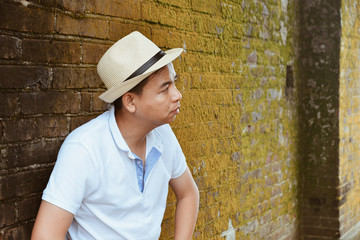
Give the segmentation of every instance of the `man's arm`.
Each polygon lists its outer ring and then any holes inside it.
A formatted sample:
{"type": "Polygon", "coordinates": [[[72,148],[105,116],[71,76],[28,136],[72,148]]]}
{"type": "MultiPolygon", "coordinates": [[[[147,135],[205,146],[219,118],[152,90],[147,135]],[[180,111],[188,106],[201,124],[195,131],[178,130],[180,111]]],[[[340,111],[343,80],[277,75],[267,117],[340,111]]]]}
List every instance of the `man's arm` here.
{"type": "Polygon", "coordinates": [[[39,210],[34,226],[32,233],[31,240],[49,240],[47,239],[57,240],[59,239],[64,240],[68,229],[70,226],[73,219],[73,214],[52,204],[42,200],[39,210]]]}
{"type": "Polygon", "coordinates": [[[198,189],[196,185],[188,168],[187,168],[183,174],[179,177],[175,179],[170,180],[170,185],[174,192],[176,196],[177,200],[177,205],[175,215],[175,240],[187,240],[191,239],[195,226],[198,212],[199,204],[199,194],[198,189]]]}

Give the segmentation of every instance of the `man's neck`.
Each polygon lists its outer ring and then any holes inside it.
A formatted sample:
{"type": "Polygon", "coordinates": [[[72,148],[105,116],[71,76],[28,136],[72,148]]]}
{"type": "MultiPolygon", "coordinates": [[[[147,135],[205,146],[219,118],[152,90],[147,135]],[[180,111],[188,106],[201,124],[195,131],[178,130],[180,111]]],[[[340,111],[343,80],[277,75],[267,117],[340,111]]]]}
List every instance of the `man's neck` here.
{"type": "Polygon", "coordinates": [[[157,126],[149,126],[135,118],[125,112],[119,111],[115,111],[115,117],[117,125],[120,131],[122,136],[126,142],[132,152],[134,153],[144,161],[145,161],[146,149],[146,135],[157,126]]]}

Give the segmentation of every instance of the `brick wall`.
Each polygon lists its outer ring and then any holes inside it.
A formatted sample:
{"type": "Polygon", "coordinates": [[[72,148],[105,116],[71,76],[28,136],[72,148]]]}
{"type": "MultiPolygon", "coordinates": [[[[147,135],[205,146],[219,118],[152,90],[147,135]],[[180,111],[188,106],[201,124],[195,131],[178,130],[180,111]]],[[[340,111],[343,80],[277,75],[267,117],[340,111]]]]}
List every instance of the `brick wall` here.
{"type": "Polygon", "coordinates": [[[45,186],[54,163],[60,145],[69,132],[81,124],[96,116],[104,110],[105,106],[97,97],[102,90],[102,84],[96,73],[96,63],[99,57],[112,42],[107,38],[108,32],[108,22],[104,19],[99,19],[94,15],[84,13],[85,9],[84,1],[55,1],[25,1],[21,4],[14,1],[1,1],[0,6],[0,92],[0,134],[0,239],[29,239],[33,222],[39,206],[41,193],[45,186]],[[75,27],[69,29],[70,24],[75,27]]]}
{"type": "MultiPolygon", "coordinates": [[[[201,196],[199,216],[193,239],[294,239],[297,233],[297,169],[298,125],[296,89],[295,42],[296,5],[292,1],[278,0],[257,1],[179,0],[113,0],[109,1],[97,0],[50,0],[7,0],[0,2],[0,102],[0,151],[0,239],[28,239],[39,204],[41,194],[53,166],[59,146],[69,132],[81,124],[101,113],[107,107],[97,97],[104,89],[96,73],[96,64],[100,57],[113,42],[134,30],[139,30],[162,48],[183,47],[186,51],[174,64],[180,78],[177,86],[183,94],[181,113],[172,125],[182,146],[201,196]]],[[[175,195],[170,192],[162,230],[161,240],[173,238],[175,195]]]]}
{"type": "MultiPolygon", "coordinates": [[[[186,11],[191,11],[188,21],[190,25],[179,41],[187,50],[180,62],[180,89],[183,93],[182,110],[173,126],[187,157],[189,165],[200,191],[201,202],[199,216],[195,233],[195,239],[291,239],[296,235],[296,204],[295,161],[297,140],[294,90],[291,86],[295,83],[291,73],[293,58],[293,43],[291,38],[292,24],[288,19],[293,13],[292,5],[287,6],[284,2],[278,1],[255,2],[251,1],[235,2],[225,2],[211,1],[206,4],[193,0],[186,11]],[[288,89],[286,85],[286,75],[288,71],[288,89]]],[[[165,223],[173,227],[173,208],[169,208],[165,217],[165,223]]],[[[165,232],[163,236],[166,240],[172,236],[165,232]]],[[[169,202],[174,202],[173,195],[169,202]]]]}
{"type": "Polygon", "coordinates": [[[297,72],[299,83],[299,150],[299,203],[301,216],[300,233],[302,239],[360,239],[360,200],[359,196],[360,184],[359,177],[360,173],[358,153],[359,138],[358,134],[359,126],[359,115],[358,111],[359,99],[359,83],[360,74],[358,65],[360,60],[359,16],[360,8],[358,1],[348,0],[344,1],[319,1],[315,5],[313,1],[303,1],[300,6],[299,45],[299,68],[297,72]]]}
{"type": "Polygon", "coordinates": [[[359,67],[360,59],[360,20],[359,16],[360,10],[360,2],[353,0],[342,1],[341,9],[342,13],[341,55],[340,62],[340,109],[339,113],[340,117],[340,144],[339,148],[340,154],[339,182],[340,196],[340,231],[342,235],[342,239],[360,239],[360,234],[360,165],[359,157],[360,151],[359,147],[360,139],[360,114],[359,109],[360,101],[360,71],[359,67]]]}
{"type": "Polygon", "coordinates": [[[299,196],[301,209],[301,234],[304,239],[338,239],[340,235],[339,228],[338,172],[339,168],[339,120],[338,116],[339,106],[339,70],[340,48],[340,35],[341,31],[340,14],[341,1],[320,1],[315,4],[312,0],[302,2],[300,6],[299,63],[299,131],[299,180],[300,192],[299,196]]]}

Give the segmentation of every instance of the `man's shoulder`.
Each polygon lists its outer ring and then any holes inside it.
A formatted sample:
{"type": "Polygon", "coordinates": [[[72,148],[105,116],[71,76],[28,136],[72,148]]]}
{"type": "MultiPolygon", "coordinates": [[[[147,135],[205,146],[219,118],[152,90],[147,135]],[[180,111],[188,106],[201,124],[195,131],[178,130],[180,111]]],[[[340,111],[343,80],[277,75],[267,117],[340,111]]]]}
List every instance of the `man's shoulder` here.
{"type": "Polygon", "coordinates": [[[175,142],[177,142],[177,139],[172,129],[169,124],[165,124],[158,127],[153,130],[154,134],[158,136],[159,139],[161,139],[161,142],[166,145],[168,144],[172,144],[175,142]]]}
{"type": "Polygon", "coordinates": [[[173,132],[169,124],[164,124],[154,129],[153,132],[154,132],[162,137],[164,137],[164,136],[173,134],[173,132]]]}

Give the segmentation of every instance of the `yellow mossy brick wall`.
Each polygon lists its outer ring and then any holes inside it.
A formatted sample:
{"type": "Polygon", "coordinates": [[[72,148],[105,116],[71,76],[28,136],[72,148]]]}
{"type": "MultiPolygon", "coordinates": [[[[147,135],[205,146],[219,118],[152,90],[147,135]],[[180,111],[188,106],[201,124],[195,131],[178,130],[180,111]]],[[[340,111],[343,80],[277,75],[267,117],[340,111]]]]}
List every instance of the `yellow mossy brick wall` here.
{"type": "MultiPolygon", "coordinates": [[[[244,1],[159,1],[148,3],[146,13],[148,22],[155,19],[156,25],[151,28],[152,39],[163,48],[183,47],[186,51],[174,63],[179,76],[177,85],[183,96],[180,113],[175,121],[171,124],[187,158],[188,165],[199,188],[200,194],[200,211],[193,239],[266,239],[295,238],[297,225],[297,194],[296,177],[297,121],[294,88],[286,88],[287,69],[293,68],[295,45],[293,38],[294,24],[295,5],[282,1],[268,1],[264,2],[244,1]]],[[[162,227],[161,239],[173,239],[175,204],[175,197],[171,191],[162,227]]]]}
{"type": "Polygon", "coordinates": [[[360,60],[360,20],[359,16],[360,10],[360,2],[355,0],[344,0],[341,8],[342,16],[341,48],[340,67],[340,107],[339,111],[340,115],[340,165],[339,169],[340,185],[339,189],[340,191],[340,233],[345,236],[341,239],[357,239],[360,237],[360,177],[360,163],[359,159],[360,153],[360,131],[359,127],[360,121],[360,114],[359,110],[360,102],[360,70],[359,66],[360,60]],[[354,233],[358,238],[350,238],[354,233]]]}

